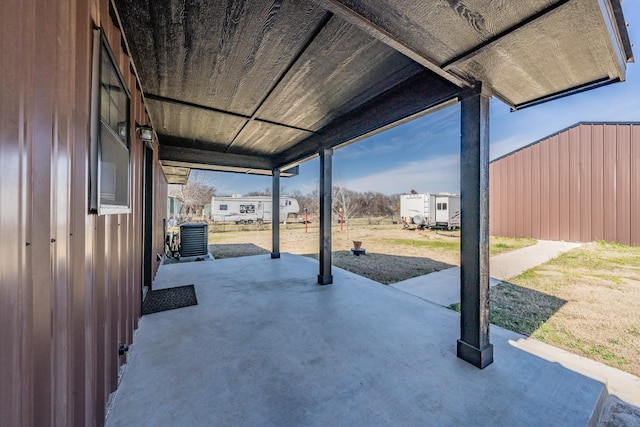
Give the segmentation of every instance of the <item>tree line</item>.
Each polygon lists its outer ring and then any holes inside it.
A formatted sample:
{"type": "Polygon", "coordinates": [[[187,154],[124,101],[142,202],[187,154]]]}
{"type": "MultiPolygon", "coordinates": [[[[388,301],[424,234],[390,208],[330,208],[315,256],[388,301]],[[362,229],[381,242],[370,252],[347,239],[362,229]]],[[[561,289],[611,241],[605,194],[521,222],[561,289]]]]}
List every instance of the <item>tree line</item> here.
{"type": "MultiPolygon", "coordinates": [[[[358,192],[350,189],[343,185],[337,185],[332,188],[332,211],[336,217],[341,214],[346,222],[349,218],[360,217],[374,218],[385,217],[392,217],[399,214],[400,194],[387,195],[379,192],[358,192]]],[[[182,202],[182,210],[181,215],[190,216],[201,216],[205,205],[211,203],[211,198],[216,195],[216,188],[202,180],[194,179],[183,185],[169,185],[169,195],[178,197],[182,202]]],[[[305,207],[311,217],[319,215],[319,189],[307,193],[297,190],[282,192],[282,196],[292,197],[296,199],[301,209],[299,215],[303,214],[305,207]]],[[[271,196],[271,188],[266,189],[250,192],[243,196],[271,196]]]]}
{"type": "MultiPolygon", "coordinates": [[[[400,194],[388,195],[378,192],[358,192],[341,185],[332,187],[332,210],[335,216],[339,216],[341,212],[344,219],[348,221],[349,218],[360,217],[374,218],[375,217],[390,217],[399,214],[400,194]]],[[[290,197],[294,197],[298,202],[302,210],[306,207],[310,215],[317,216],[319,213],[319,190],[314,190],[308,193],[302,193],[299,189],[286,194],[290,197]]]]}

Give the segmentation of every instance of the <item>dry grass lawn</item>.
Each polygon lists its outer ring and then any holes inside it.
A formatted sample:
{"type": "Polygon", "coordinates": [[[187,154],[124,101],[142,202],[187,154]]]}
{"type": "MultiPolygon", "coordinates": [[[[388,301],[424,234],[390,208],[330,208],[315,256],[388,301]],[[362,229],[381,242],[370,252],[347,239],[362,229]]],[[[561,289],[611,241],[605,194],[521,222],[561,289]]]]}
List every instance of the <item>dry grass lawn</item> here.
{"type": "Polygon", "coordinates": [[[550,344],[640,376],[640,248],[599,242],[593,242],[573,250],[510,280],[511,284],[499,285],[491,290],[491,322],[550,344]]]}

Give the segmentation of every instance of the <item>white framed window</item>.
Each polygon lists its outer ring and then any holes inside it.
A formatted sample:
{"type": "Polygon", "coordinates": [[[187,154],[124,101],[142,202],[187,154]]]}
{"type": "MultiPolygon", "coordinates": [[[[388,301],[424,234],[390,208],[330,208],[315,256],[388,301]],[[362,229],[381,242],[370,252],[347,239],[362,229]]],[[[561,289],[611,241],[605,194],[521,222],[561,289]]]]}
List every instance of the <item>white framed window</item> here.
{"type": "Polygon", "coordinates": [[[119,71],[111,51],[100,30],[94,30],[92,67],[91,114],[91,142],[90,211],[99,215],[126,213],[130,213],[130,94],[119,71]]]}

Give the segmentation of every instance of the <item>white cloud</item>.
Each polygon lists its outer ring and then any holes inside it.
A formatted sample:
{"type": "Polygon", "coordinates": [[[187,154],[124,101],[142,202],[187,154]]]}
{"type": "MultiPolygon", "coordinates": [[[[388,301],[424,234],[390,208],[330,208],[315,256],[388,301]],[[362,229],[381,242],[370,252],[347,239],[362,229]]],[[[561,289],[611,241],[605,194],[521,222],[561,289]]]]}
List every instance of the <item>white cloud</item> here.
{"type": "Polygon", "coordinates": [[[498,141],[491,143],[490,148],[490,156],[491,160],[493,160],[520,148],[535,141],[529,140],[519,135],[514,135],[498,141]]]}
{"type": "Polygon", "coordinates": [[[411,161],[402,167],[398,167],[375,173],[355,179],[350,179],[345,182],[346,186],[353,190],[362,192],[367,191],[374,191],[388,194],[397,193],[407,193],[412,189],[421,192],[459,192],[459,177],[460,171],[459,156],[456,154],[411,161]]]}

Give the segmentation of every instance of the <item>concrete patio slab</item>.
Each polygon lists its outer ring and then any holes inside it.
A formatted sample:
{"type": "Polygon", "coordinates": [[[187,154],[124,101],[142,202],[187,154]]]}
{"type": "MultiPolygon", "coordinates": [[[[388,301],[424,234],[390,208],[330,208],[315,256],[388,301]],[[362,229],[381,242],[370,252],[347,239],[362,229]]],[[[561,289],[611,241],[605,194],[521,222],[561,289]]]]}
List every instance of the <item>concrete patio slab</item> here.
{"type": "Polygon", "coordinates": [[[318,261],[283,253],[280,260],[272,260],[268,255],[162,266],[153,289],[194,283],[199,305],[143,316],[124,373],[107,420],[107,426],[212,426],[246,426],[261,425],[294,426],[413,425],[538,426],[543,425],[584,426],[596,423],[606,392],[605,385],[562,366],[531,354],[513,345],[522,336],[492,326],[495,363],[482,371],[455,357],[456,340],[459,336],[459,315],[455,312],[334,267],[334,285],[317,286],[318,261]]]}
{"type": "MultiPolygon", "coordinates": [[[[392,284],[390,286],[418,297],[426,301],[432,302],[445,307],[460,301],[460,267],[452,267],[443,270],[416,277],[392,284]]],[[[502,282],[492,277],[490,279],[490,288],[502,282]]]]}

